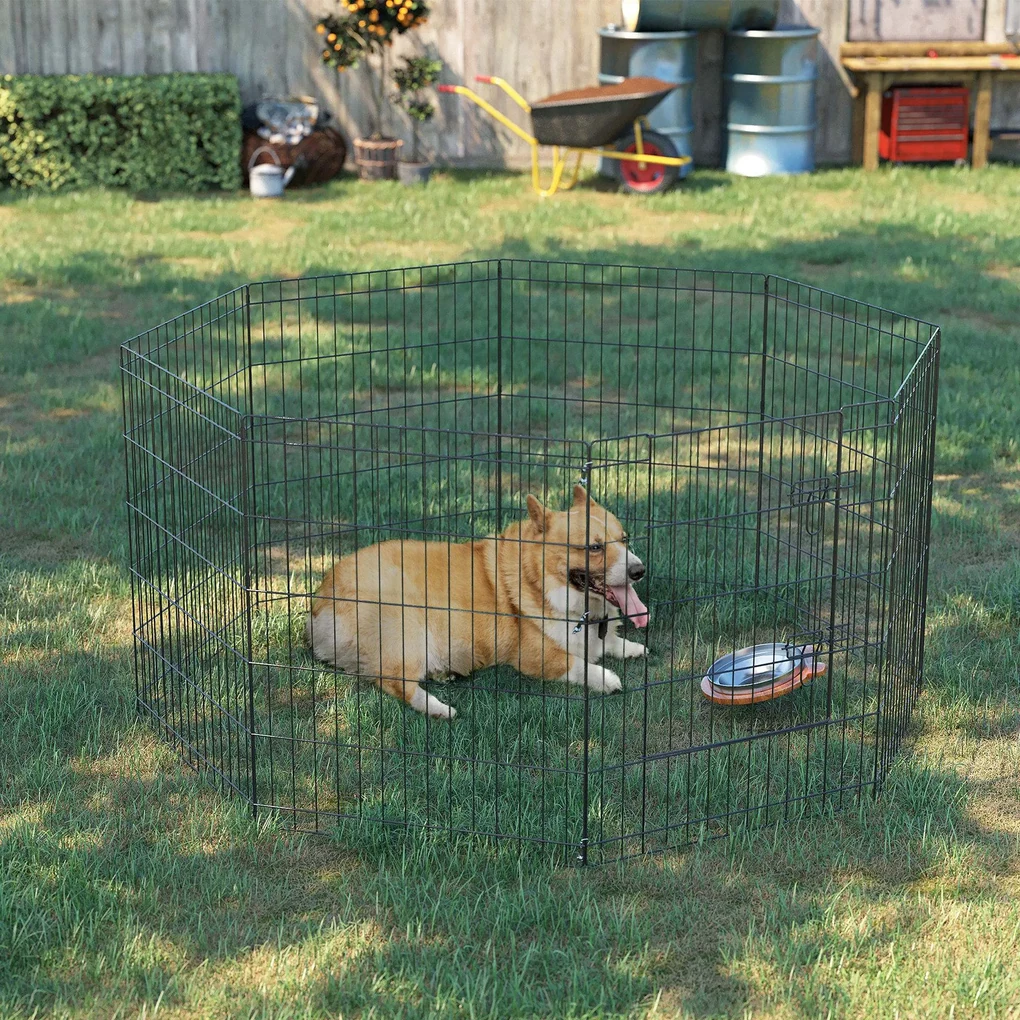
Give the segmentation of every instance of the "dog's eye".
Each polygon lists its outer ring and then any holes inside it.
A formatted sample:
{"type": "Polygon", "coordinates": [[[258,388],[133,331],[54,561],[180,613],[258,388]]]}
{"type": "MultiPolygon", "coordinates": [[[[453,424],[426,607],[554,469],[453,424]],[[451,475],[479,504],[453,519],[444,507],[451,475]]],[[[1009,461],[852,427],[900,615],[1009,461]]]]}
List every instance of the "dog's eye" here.
{"type": "Polygon", "coordinates": [[[592,553],[598,553],[602,552],[603,548],[603,544],[599,542],[593,542],[588,547],[588,551],[592,553]]]}

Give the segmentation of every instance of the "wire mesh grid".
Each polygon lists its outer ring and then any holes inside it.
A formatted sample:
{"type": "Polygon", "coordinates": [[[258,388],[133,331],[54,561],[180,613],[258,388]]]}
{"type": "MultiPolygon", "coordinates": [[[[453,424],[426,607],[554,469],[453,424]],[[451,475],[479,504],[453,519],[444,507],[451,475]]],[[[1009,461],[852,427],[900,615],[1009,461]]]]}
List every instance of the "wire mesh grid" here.
{"type": "Polygon", "coordinates": [[[135,338],[121,350],[138,706],[184,758],[252,806],[302,830],[365,833],[378,824],[543,844],[583,861],[629,856],[727,832],[732,823],[785,818],[877,790],[893,760],[921,686],[939,343],[936,326],[787,280],[745,273],[498,260],[249,284],[135,338]],[[711,662],[734,649],[769,642],[811,647],[826,672],[783,698],[743,705],[707,701],[700,684],[711,662]]]}

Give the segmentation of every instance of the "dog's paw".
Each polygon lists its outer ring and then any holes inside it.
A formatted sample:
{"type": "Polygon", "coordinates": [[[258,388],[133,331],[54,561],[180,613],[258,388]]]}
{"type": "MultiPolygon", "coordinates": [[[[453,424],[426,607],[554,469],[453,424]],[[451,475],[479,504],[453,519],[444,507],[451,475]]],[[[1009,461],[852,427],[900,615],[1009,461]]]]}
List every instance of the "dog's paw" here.
{"type": "Polygon", "coordinates": [[[431,694],[418,687],[409,703],[417,711],[436,719],[451,720],[456,717],[456,710],[451,706],[447,705],[431,694]]]}
{"type": "Polygon", "coordinates": [[[622,690],[622,682],[618,675],[611,671],[602,667],[590,667],[588,677],[587,686],[593,691],[605,694],[611,694],[622,690]]]}
{"type": "Polygon", "coordinates": [[[433,718],[451,721],[455,718],[457,714],[456,709],[440,701],[432,695],[429,695],[426,710],[428,715],[433,718]]]}
{"type": "Polygon", "coordinates": [[[647,656],[649,653],[647,646],[634,641],[624,640],[623,645],[622,658],[634,658],[647,656]]]}
{"type": "Polygon", "coordinates": [[[614,693],[622,689],[622,683],[619,677],[610,670],[596,664],[577,659],[563,679],[570,683],[586,686],[592,691],[600,693],[614,693]]]}

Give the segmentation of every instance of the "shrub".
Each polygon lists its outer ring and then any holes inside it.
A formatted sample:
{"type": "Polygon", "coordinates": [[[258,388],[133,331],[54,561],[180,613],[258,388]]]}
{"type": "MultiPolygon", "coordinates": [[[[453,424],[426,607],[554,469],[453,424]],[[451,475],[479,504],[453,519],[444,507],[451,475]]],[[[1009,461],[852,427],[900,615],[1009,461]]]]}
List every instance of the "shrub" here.
{"type": "Polygon", "coordinates": [[[172,74],[134,77],[0,75],[0,183],[16,187],[53,189],[97,185],[136,189],[203,190],[213,188],[233,189],[240,186],[240,98],[236,79],[227,74],[172,74]]]}
{"type": "Polygon", "coordinates": [[[442,62],[428,57],[409,57],[404,59],[404,66],[394,69],[392,77],[398,91],[395,102],[405,110],[411,119],[412,135],[412,162],[418,162],[419,140],[419,125],[425,124],[434,116],[435,108],[427,97],[426,90],[439,81],[443,66],[442,62]]]}

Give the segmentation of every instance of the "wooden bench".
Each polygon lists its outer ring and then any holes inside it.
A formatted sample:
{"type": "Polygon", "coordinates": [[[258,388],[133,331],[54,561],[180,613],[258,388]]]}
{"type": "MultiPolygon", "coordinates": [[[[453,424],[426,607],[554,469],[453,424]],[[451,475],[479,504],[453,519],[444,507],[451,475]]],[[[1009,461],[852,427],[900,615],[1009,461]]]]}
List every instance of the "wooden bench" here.
{"type": "Polygon", "coordinates": [[[1020,53],[1015,52],[1008,43],[898,42],[894,43],[846,43],[840,49],[841,64],[854,79],[855,95],[853,152],[855,160],[862,162],[865,171],[878,168],[882,97],[886,89],[895,84],[966,84],[976,93],[971,160],[973,168],[981,168],[987,165],[993,79],[998,76],[1020,76],[1020,53]]]}

